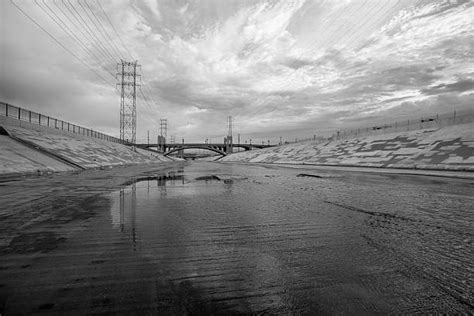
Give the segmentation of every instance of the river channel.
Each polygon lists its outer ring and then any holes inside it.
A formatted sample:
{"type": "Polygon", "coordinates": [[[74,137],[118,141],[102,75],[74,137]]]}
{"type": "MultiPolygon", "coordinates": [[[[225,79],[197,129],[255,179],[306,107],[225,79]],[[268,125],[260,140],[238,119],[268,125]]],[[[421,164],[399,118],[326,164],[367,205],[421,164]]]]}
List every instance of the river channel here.
{"type": "Polygon", "coordinates": [[[352,314],[473,313],[473,259],[474,180],[416,175],[352,172],[304,166],[296,167],[199,162],[193,162],[125,174],[117,180],[111,171],[92,171],[83,175],[61,175],[2,184],[1,236],[0,253],[0,314],[86,314],[90,313],[153,314],[352,314]]]}

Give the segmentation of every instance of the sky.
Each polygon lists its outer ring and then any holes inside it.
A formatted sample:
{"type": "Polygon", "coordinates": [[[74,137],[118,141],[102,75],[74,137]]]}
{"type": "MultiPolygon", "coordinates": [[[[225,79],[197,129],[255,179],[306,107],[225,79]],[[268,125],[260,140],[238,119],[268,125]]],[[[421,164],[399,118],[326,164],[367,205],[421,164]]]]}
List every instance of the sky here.
{"type": "Polygon", "coordinates": [[[0,100],[116,136],[119,136],[120,92],[116,86],[117,63],[122,59],[140,63],[141,84],[137,98],[137,142],[147,142],[148,133],[153,141],[159,132],[160,119],[168,119],[168,138],[172,135],[178,140],[201,142],[205,140],[221,141],[227,133],[227,117],[232,115],[234,140],[239,133],[242,141],[253,138],[254,142],[310,137],[345,129],[364,127],[474,108],[474,1],[458,0],[272,0],[8,0],[0,1],[0,100]]]}

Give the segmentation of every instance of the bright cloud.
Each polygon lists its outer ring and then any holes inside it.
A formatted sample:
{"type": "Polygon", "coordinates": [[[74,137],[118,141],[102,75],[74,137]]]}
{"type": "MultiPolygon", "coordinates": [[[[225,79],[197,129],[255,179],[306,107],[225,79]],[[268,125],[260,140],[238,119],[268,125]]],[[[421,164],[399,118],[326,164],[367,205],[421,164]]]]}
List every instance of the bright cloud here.
{"type": "Polygon", "coordinates": [[[142,92],[138,100],[138,138],[144,138],[148,130],[156,136],[160,117],[169,119],[170,135],[195,141],[211,138],[221,139],[226,133],[226,116],[233,115],[235,123],[234,131],[248,138],[276,139],[286,132],[310,137],[319,130],[329,130],[347,126],[362,126],[375,119],[395,120],[473,107],[474,58],[473,1],[418,0],[399,0],[377,1],[372,0],[332,1],[319,0],[201,1],[122,0],[118,1],[76,0],[35,2],[15,0],[15,4],[79,58],[74,57],[9,2],[1,2],[2,15],[0,99],[117,135],[118,129],[119,96],[115,88],[115,66],[120,58],[135,59],[142,65],[142,92]]]}

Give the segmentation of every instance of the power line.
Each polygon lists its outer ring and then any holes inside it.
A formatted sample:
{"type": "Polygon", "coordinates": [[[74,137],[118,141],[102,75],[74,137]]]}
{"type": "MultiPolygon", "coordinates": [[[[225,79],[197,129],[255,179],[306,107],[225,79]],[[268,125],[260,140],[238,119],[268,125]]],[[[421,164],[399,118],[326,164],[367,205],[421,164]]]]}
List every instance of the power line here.
{"type": "MultiPolygon", "coordinates": [[[[141,102],[140,104],[142,104],[146,107],[152,112],[156,109],[150,104],[150,96],[154,103],[157,104],[159,103],[154,100],[152,93],[147,92],[146,94],[144,90],[149,91],[147,86],[145,84],[145,89],[142,89],[142,86],[139,86],[139,91],[145,102],[141,102]],[[146,95],[149,93],[150,95],[151,96],[146,95]]],[[[101,5],[99,1],[97,1],[97,3],[111,28],[113,29],[116,35],[119,39],[122,45],[122,48],[126,51],[131,55],[129,50],[128,49],[124,44],[119,34],[105,11],[101,5]]],[[[87,0],[84,0],[84,3],[88,6],[87,0]]],[[[110,40],[113,42],[111,37],[109,36],[110,40]]],[[[154,118],[152,119],[157,123],[154,118]]],[[[104,30],[105,32],[105,27],[104,30]]]]}
{"type": "MultiPolygon", "coordinates": [[[[63,13],[68,19],[75,27],[80,33],[84,39],[89,41],[88,39],[89,37],[85,32],[81,26],[83,24],[79,19],[74,13],[68,5],[62,0],[62,5],[63,3],[64,8],[66,8],[70,15],[71,16],[73,17],[76,22],[73,22],[69,15],[63,12],[62,10],[63,13]]],[[[102,56],[103,60],[107,62],[109,58],[107,55],[105,55],[103,51],[97,48],[97,52],[102,56]]],[[[54,2],[59,9],[60,7],[53,0],[53,4],[54,2]]]]}
{"type": "Polygon", "coordinates": [[[79,21],[76,16],[77,15],[82,22],[83,23],[79,23],[80,25],[84,25],[87,32],[92,39],[93,43],[95,38],[96,45],[103,53],[106,58],[106,59],[110,59],[110,60],[114,65],[117,61],[104,46],[101,42],[102,41],[98,40],[94,33],[89,26],[89,25],[84,19],[82,16],[71,3],[69,0],[61,0],[65,6],[65,1],[69,4],[74,11],[69,10],[76,18],[79,21]],[[75,12],[76,14],[73,13],[75,12]]]}
{"type": "MultiPolygon", "coordinates": [[[[106,37],[104,37],[99,28],[91,17],[87,11],[81,3],[80,0],[78,0],[78,3],[79,5],[83,10],[87,17],[92,23],[99,32],[97,33],[101,34],[105,41],[107,41],[106,37]]],[[[108,48],[104,46],[104,47],[112,58],[116,60],[120,60],[123,59],[120,55],[115,52],[112,46],[112,52],[107,49],[108,48]],[[115,57],[114,55],[115,53],[115,57]]],[[[102,42],[97,35],[93,32],[95,38],[99,40],[98,41],[102,43],[102,42]]]]}
{"type": "Polygon", "coordinates": [[[82,60],[70,50],[67,48],[57,39],[49,32],[37,22],[29,15],[16,4],[15,4],[13,0],[9,1],[26,17],[44,32],[60,46],[67,52],[76,59],[82,64],[97,75],[101,79],[108,84],[110,84],[108,81],[82,60]]]}
{"type": "MultiPolygon", "coordinates": [[[[297,62],[299,58],[300,58],[306,53],[311,52],[311,51],[315,45],[321,41],[319,40],[313,40],[306,51],[299,54],[290,65],[287,65],[288,68],[292,68],[297,62]]],[[[292,78],[297,72],[295,69],[294,71],[283,79],[279,79],[279,85],[273,89],[280,89],[287,83],[291,76],[292,78]]],[[[265,98],[272,95],[272,93],[267,93],[266,95],[259,98],[258,99],[253,105],[254,106],[259,106],[265,103],[265,98]]],[[[265,109],[260,109],[260,111],[256,111],[255,114],[260,114],[265,109]]],[[[349,7],[345,7],[340,15],[344,15],[343,14],[348,8],[349,7]]]]}
{"type": "MultiPolygon", "coordinates": [[[[63,5],[67,10],[73,16],[75,21],[73,21],[70,17],[61,7],[61,6],[56,3],[56,0],[53,0],[53,3],[56,7],[75,29],[78,30],[86,42],[91,42],[88,40],[88,36],[84,32],[80,26],[81,24],[79,20],[73,13],[69,7],[64,3],[63,4],[63,5]]],[[[108,57],[104,55],[103,51],[97,50],[97,54],[98,52],[104,59],[105,57],[105,62],[107,62],[108,57]]],[[[102,63],[101,58],[98,58],[96,54],[95,53],[91,54],[96,58],[98,62],[102,63]]],[[[115,79],[115,75],[113,74],[109,71],[109,72],[115,79]]],[[[80,37],[76,35],[75,35],[78,39],[80,37]]],[[[89,51],[92,51],[89,47],[88,48],[89,51]]],[[[67,25],[66,21],[64,24],[67,25]]],[[[88,45],[83,44],[86,46],[88,45]]]]}
{"type": "Polygon", "coordinates": [[[160,104],[154,99],[153,94],[150,89],[148,85],[144,85],[145,90],[147,90],[147,92],[152,101],[156,104],[160,104]]]}
{"type": "MultiPolygon", "coordinates": [[[[265,103],[264,99],[268,96],[272,94],[270,93],[271,94],[267,94],[267,96],[259,98],[259,100],[254,105],[254,106],[258,106],[263,104],[264,103],[265,103]]],[[[280,81],[283,84],[296,74],[296,70],[284,79],[280,81]]],[[[307,90],[309,88],[306,88],[302,90],[291,94],[291,98],[307,90]]],[[[387,6],[381,5],[383,6],[378,7],[377,13],[381,11],[382,8],[387,6]]],[[[317,41],[313,41],[313,43],[310,47],[312,48],[315,44],[316,46],[317,41]]],[[[363,25],[364,27],[371,20],[367,20],[363,25]]],[[[261,109],[261,110],[254,113],[257,114],[261,113],[264,109],[261,109]]],[[[356,30],[351,33],[354,34],[359,31],[356,30]]],[[[280,88],[284,85],[281,85],[277,88],[280,88]]],[[[299,55],[302,57],[303,53],[299,55]]],[[[341,39],[343,38],[342,36],[341,39]]]]}
{"type": "MultiPolygon", "coordinates": [[[[155,110],[150,104],[149,98],[146,96],[141,88],[143,86],[140,86],[139,89],[140,95],[141,93],[142,98],[145,102],[144,105],[149,111],[154,112],[155,110]]],[[[153,115],[151,118],[157,125],[157,122],[153,115]]],[[[143,102],[142,103],[143,105],[143,102]]]]}
{"type": "Polygon", "coordinates": [[[100,1],[98,0],[96,0],[100,8],[109,24],[112,28],[119,39],[121,43],[123,48],[128,52],[130,58],[134,60],[133,56],[130,52],[127,47],[123,42],[119,34],[113,25],[110,19],[100,3],[100,1]]]}
{"type": "MultiPolygon", "coordinates": [[[[305,88],[291,95],[292,99],[295,96],[300,94],[308,90],[310,87],[309,88],[305,88]]],[[[388,9],[383,13],[386,14],[389,10],[391,8],[397,7],[400,3],[400,0],[397,0],[397,2],[394,6],[388,7],[388,9]]],[[[350,34],[354,36],[349,37],[349,39],[351,39],[359,32],[361,28],[356,29],[350,34]]],[[[374,15],[375,16],[379,14],[382,10],[385,7],[383,6],[382,6],[378,8],[374,15]]],[[[366,26],[371,20],[369,19],[370,20],[366,20],[366,22],[362,24],[362,27],[366,26]]],[[[369,25],[374,25],[378,23],[382,19],[378,19],[373,23],[369,25]]]]}
{"type": "Polygon", "coordinates": [[[116,41],[113,41],[110,35],[106,29],[103,25],[101,21],[94,12],[91,8],[87,2],[87,0],[84,0],[84,2],[99,24],[103,31],[103,33],[105,33],[107,37],[114,47],[115,50],[122,59],[126,59],[123,56],[122,52],[120,50],[117,46],[115,42],[116,41]]]}
{"type": "MultiPolygon", "coordinates": [[[[91,55],[93,58],[97,59],[97,56],[80,40],[68,26],[47,4],[44,0],[42,1],[44,6],[51,12],[49,12],[43,7],[38,3],[38,0],[34,0],[35,4],[46,14],[47,14],[50,19],[58,25],[61,30],[70,38],[74,41],[78,43],[81,48],[87,53],[91,55]]],[[[112,73],[105,68],[101,66],[101,67],[113,77],[114,77],[113,73],[112,73]]]]}

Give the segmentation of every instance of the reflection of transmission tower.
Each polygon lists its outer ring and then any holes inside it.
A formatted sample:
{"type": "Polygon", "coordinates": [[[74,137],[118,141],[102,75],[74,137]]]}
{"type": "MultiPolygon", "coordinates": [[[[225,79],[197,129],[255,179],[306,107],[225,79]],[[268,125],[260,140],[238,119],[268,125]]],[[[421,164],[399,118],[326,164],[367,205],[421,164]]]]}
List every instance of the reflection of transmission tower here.
{"type": "Polygon", "coordinates": [[[120,81],[116,85],[120,85],[121,95],[120,120],[120,139],[127,142],[136,143],[136,94],[137,86],[141,86],[137,82],[137,76],[139,79],[140,75],[136,73],[139,72],[141,66],[137,64],[137,61],[133,62],[127,62],[122,60],[118,65],[117,79],[120,81]]]}

